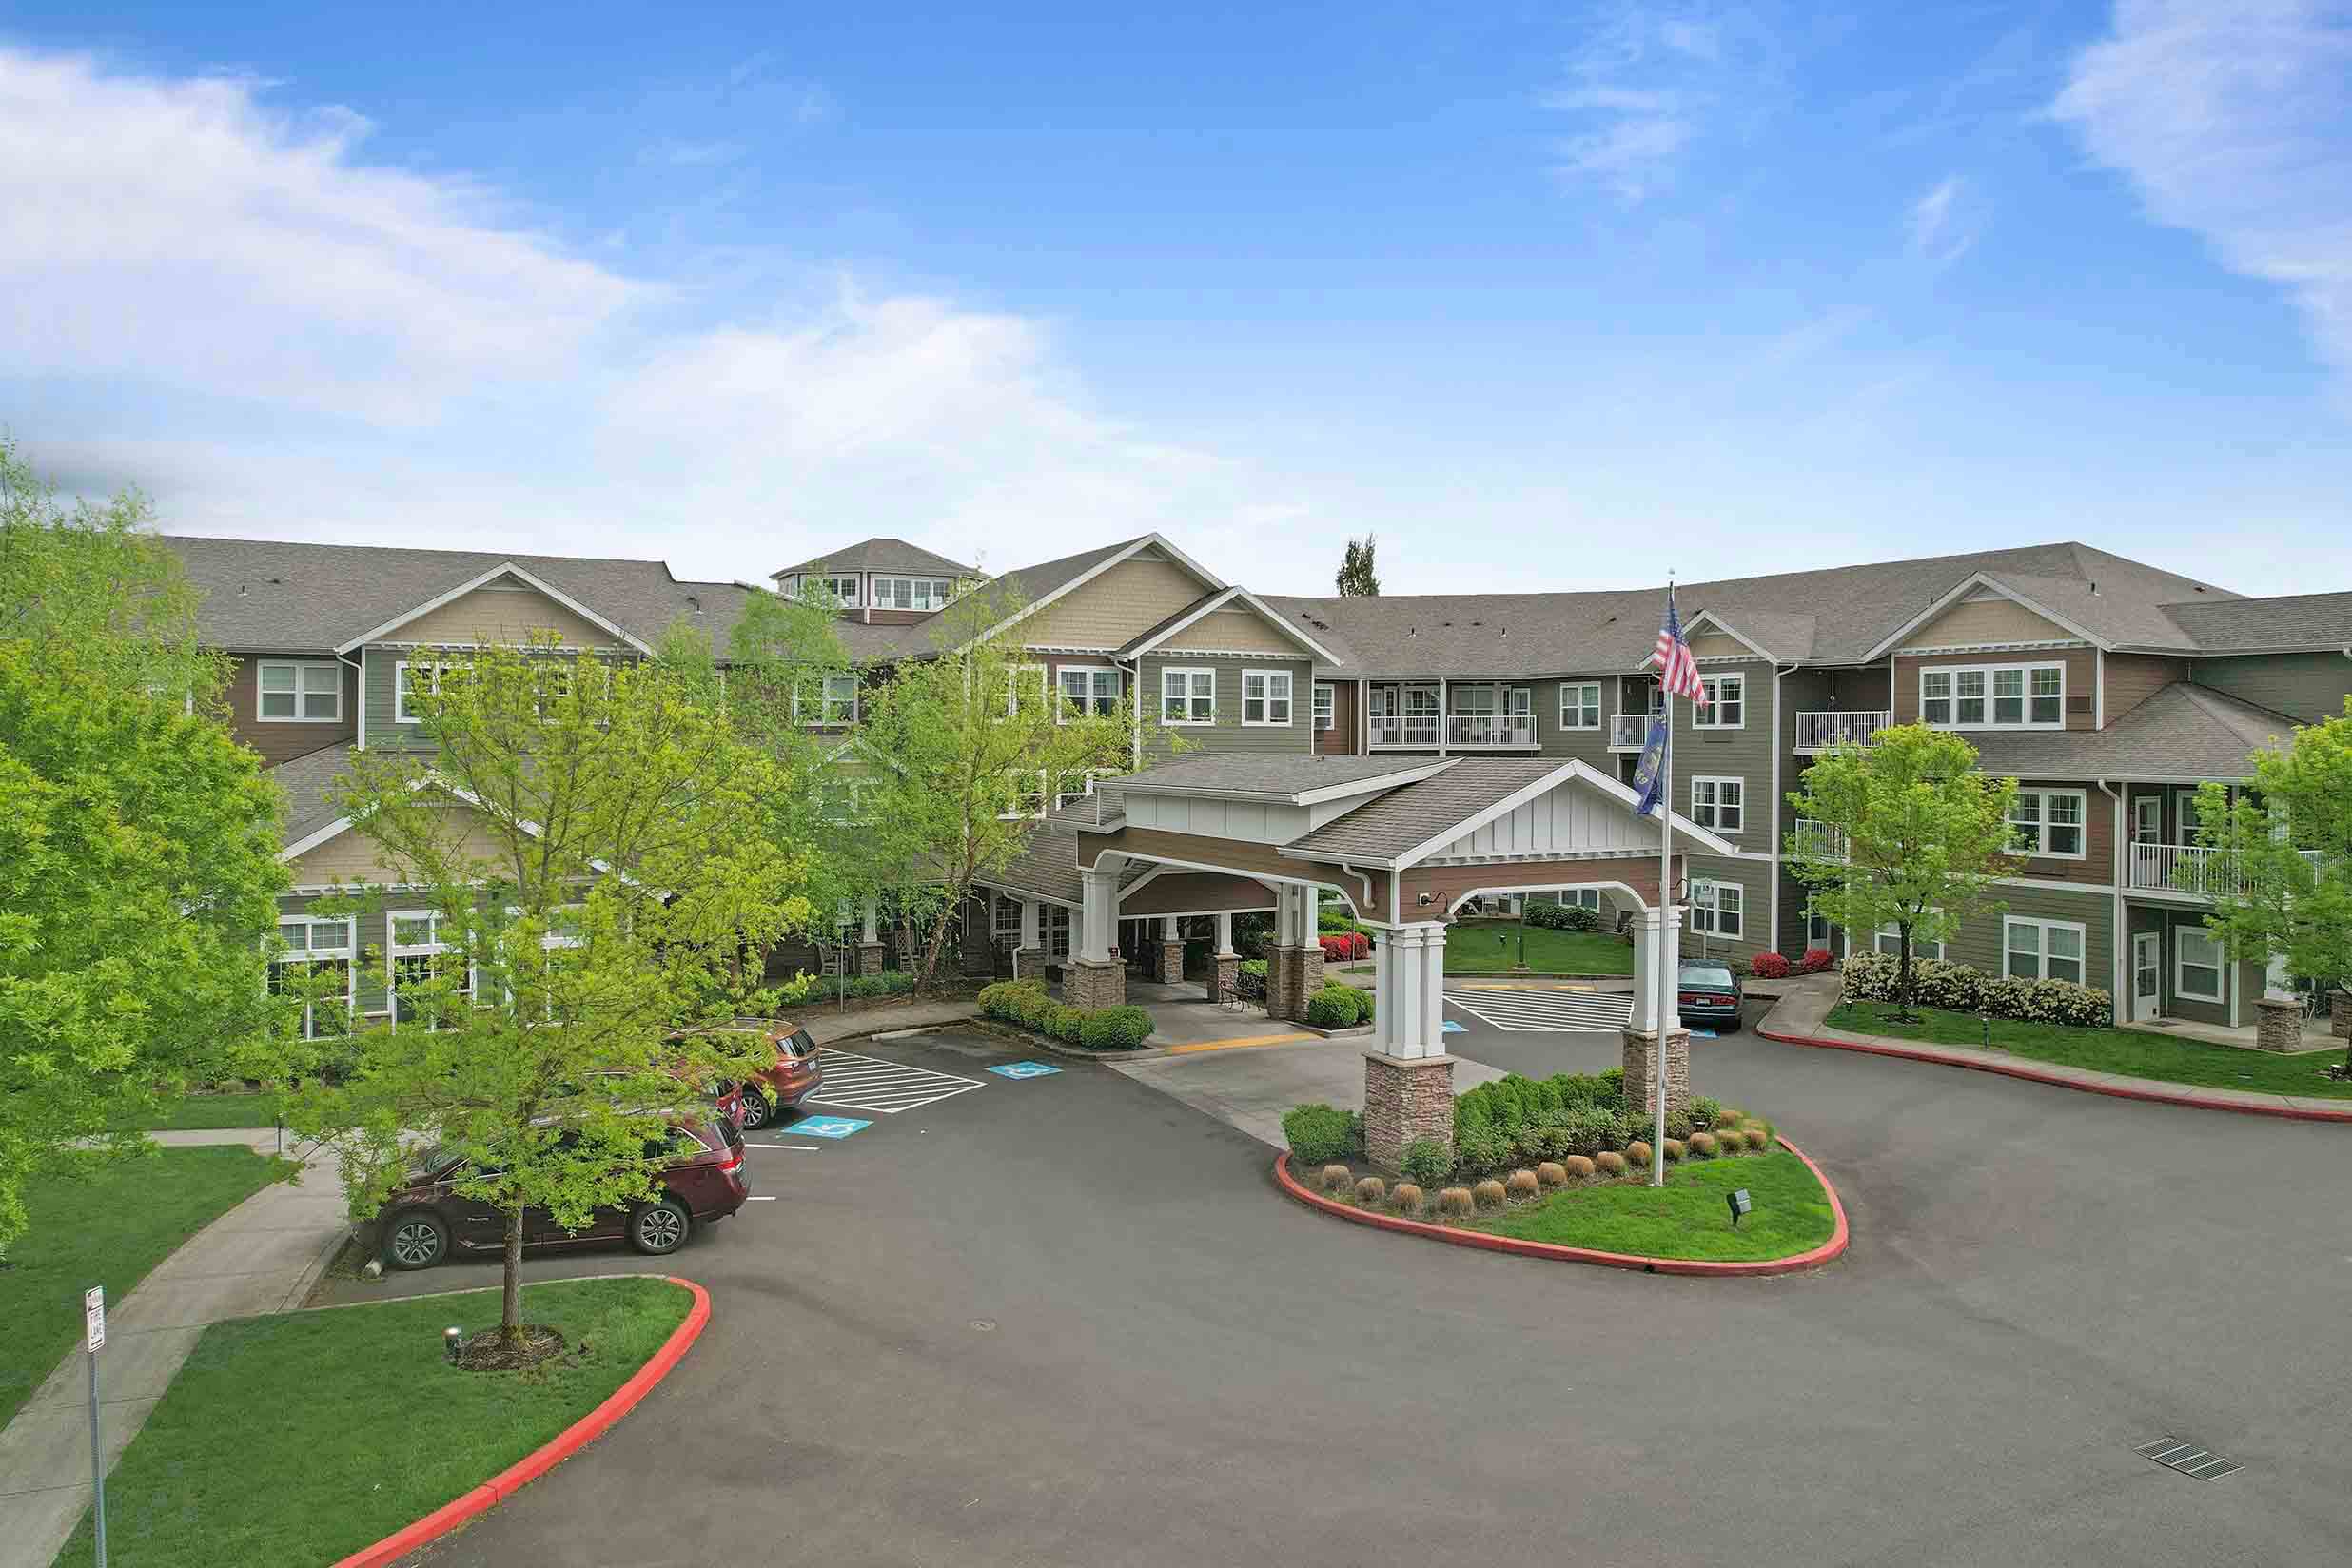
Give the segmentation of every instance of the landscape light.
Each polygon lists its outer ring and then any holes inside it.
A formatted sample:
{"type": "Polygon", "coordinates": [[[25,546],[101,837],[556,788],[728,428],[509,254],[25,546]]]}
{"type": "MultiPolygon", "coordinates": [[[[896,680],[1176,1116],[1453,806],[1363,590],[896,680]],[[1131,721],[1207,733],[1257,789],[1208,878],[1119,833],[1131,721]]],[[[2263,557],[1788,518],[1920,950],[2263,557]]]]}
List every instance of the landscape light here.
{"type": "Polygon", "coordinates": [[[462,1341],[462,1331],[455,1325],[444,1328],[444,1351],[446,1360],[453,1363],[458,1360],[462,1341]]]}
{"type": "Polygon", "coordinates": [[[1736,1189],[1727,1195],[1727,1205],[1731,1213],[1731,1222],[1735,1229],[1743,1216],[1751,1212],[1752,1206],[1751,1195],[1747,1189],[1736,1189]]]}

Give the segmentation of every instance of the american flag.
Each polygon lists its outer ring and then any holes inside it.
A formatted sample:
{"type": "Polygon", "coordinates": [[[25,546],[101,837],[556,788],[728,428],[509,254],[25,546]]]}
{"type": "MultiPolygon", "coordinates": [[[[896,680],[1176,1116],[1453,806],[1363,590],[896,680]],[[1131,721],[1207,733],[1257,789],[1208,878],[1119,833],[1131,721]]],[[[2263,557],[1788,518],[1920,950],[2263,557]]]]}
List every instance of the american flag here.
{"type": "Polygon", "coordinates": [[[1666,695],[1685,696],[1698,707],[1708,706],[1708,698],[1700,679],[1694,657],[1683,637],[1673,589],[1670,585],[1664,620],[1651,662],[1659,666],[1661,686],[1666,695]]]}

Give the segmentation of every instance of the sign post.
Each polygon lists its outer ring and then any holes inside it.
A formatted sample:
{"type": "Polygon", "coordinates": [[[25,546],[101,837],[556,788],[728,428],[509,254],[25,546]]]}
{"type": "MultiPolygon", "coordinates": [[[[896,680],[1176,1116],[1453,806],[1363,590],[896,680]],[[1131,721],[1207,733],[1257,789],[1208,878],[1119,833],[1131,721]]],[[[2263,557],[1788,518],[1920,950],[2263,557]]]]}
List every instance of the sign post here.
{"type": "Polygon", "coordinates": [[[93,1286],[85,1293],[86,1356],[88,1377],[90,1446],[92,1473],[95,1560],[99,1568],[104,1568],[107,1560],[104,1477],[101,1438],[98,1355],[106,1342],[104,1286],[93,1286]]]}

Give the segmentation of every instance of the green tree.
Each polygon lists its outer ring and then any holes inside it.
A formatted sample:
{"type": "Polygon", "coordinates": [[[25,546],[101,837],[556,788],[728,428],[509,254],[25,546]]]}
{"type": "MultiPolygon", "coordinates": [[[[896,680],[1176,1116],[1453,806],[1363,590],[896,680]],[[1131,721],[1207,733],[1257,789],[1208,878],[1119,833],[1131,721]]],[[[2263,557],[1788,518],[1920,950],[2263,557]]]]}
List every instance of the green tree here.
{"type": "Polygon", "coordinates": [[[2200,840],[2216,853],[2197,874],[2197,891],[2210,893],[2215,903],[2205,921],[2232,957],[2263,962],[2281,957],[2291,975],[2316,984],[2322,995],[2352,990],[2352,697],[2347,697],[2343,715],[2296,729],[2284,752],[2257,752],[2252,757],[2253,790],[2236,794],[2218,782],[2201,786],[2198,800],[2200,840]]]}
{"type": "Polygon", "coordinates": [[[1869,747],[1841,747],[1815,758],[1787,800],[1807,825],[1789,834],[1785,847],[1793,874],[1811,889],[1813,908],[1830,921],[1865,939],[1892,925],[1900,941],[1895,996],[1900,1013],[1911,1006],[1913,950],[1918,941],[1945,942],[1971,913],[2004,908],[1989,896],[1996,877],[2016,873],[2009,816],[2018,783],[1977,772],[1975,749],[1959,736],[1916,724],[1880,730],[1869,747]]]}
{"type": "Polygon", "coordinates": [[[931,654],[900,661],[874,692],[860,736],[877,757],[855,804],[858,829],[876,866],[891,869],[904,903],[927,927],[919,983],[931,984],[953,930],[952,920],[978,879],[1005,868],[1023,853],[1041,814],[1060,794],[1083,791],[1090,774],[1125,773],[1143,755],[1157,721],[1139,719],[1124,697],[1107,714],[1092,713],[1047,689],[1042,668],[1002,626],[1019,605],[1002,591],[983,589],[967,596],[947,610],[931,654]]]}
{"type": "Polygon", "coordinates": [[[265,941],[286,876],[277,858],[278,796],[258,763],[215,719],[224,664],[196,646],[193,595],[172,556],[147,529],[145,503],[127,495],[102,508],[66,508],[0,443],[0,1248],[25,1229],[22,1183],[36,1170],[138,1149],[144,1140],[117,1129],[160,1097],[216,1077],[273,1077],[283,1067],[287,1008],[268,998],[265,941]]]}
{"type": "Polygon", "coordinates": [[[707,1087],[773,1063],[774,1047],[757,1033],[703,1028],[770,1007],[757,966],[743,962],[806,915],[803,853],[761,831],[763,796],[794,787],[787,769],[740,737],[709,683],[672,658],[601,664],[545,642],[528,649],[482,650],[411,695],[430,754],[359,753],[337,793],[398,886],[344,889],[329,911],[393,907],[392,944],[423,951],[371,951],[373,977],[395,996],[393,1021],[355,1035],[340,1081],[308,1085],[295,1098],[289,1125],[337,1145],[355,1215],[376,1214],[411,1168],[418,1138],[465,1161],[460,1191],[505,1214],[504,1337],[519,1345],[519,1256],[527,1210],[544,1210],[559,1226],[578,1230],[596,1209],[654,1200],[672,1117],[696,1113],[707,1087]]]}
{"type": "Polygon", "coordinates": [[[1369,532],[1361,539],[1350,539],[1346,541],[1343,562],[1337,574],[1336,588],[1340,597],[1379,597],[1381,590],[1375,561],[1377,535],[1369,532]]]}

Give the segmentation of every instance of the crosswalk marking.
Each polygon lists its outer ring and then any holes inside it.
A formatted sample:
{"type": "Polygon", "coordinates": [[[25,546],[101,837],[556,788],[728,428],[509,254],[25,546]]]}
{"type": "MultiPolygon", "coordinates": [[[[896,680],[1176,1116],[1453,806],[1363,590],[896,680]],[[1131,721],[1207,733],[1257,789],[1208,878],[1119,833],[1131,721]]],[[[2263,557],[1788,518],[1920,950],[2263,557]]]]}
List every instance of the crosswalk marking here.
{"type": "Polygon", "coordinates": [[[806,1106],[837,1107],[891,1115],[926,1106],[984,1087],[983,1081],[827,1048],[819,1051],[818,1063],[825,1078],[818,1090],[801,1102],[806,1106]]]}
{"type": "Polygon", "coordinates": [[[1631,1011],[1630,995],[1581,993],[1544,990],[1513,990],[1460,988],[1444,990],[1445,1002],[1498,1029],[1515,1032],[1618,1030],[1628,1027],[1631,1011]]]}

